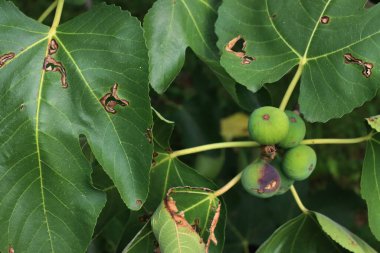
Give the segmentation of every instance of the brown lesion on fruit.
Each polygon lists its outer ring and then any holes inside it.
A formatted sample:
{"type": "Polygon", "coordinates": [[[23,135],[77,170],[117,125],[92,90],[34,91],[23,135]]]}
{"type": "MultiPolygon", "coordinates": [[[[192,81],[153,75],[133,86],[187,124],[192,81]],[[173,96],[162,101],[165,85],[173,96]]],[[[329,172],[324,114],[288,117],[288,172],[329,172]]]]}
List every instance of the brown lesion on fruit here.
{"type": "Polygon", "coordinates": [[[45,58],[44,60],[43,69],[47,72],[59,72],[61,75],[61,85],[64,89],[68,87],[67,77],[67,73],[65,68],[62,63],[54,59],[54,58],[51,56],[57,52],[59,46],[55,39],[53,39],[49,42],[48,49],[48,54],[45,58]]]}
{"type": "Polygon", "coordinates": [[[45,58],[43,69],[48,72],[59,72],[61,75],[61,84],[63,88],[67,88],[68,87],[67,78],[67,74],[65,69],[61,62],[56,61],[56,60],[49,55],[45,58]]]}
{"type": "Polygon", "coordinates": [[[366,78],[368,78],[370,77],[372,73],[372,68],[373,70],[374,66],[372,63],[366,62],[360,59],[355,57],[350,53],[346,53],[345,55],[344,53],[344,59],[346,64],[355,64],[360,66],[363,68],[362,73],[366,78]]]}
{"type": "Polygon", "coordinates": [[[225,47],[225,50],[228,52],[233,54],[241,59],[241,64],[249,64],[257,58],[250,56],[249,57],[246,53],[245,49],[247,45],[247,43],[239,34],[238,36],[234,38],[230,41],[228,43],[225,47]]]}
{"type": "Polygon", "coordinates": [[[118,84],[115,82],[111,89],[111,92],[107,93],[99,100],[102,105],[107,112],[114,114],[116,113],[116,110],[114,109],[116,105],[124,106],[128,106],[130,104],[129,101],[126,100],[119,97],[117,93],[118,91],[118,84]]]}
{"type": "Polygon", "coordinates": [[[276,171],[276,169],[271,166],[267,161],[264,166],[261,170],[261,174],[259,180],[258,179],[259,184],[259,188],[258,189],[254,189],[257,193],[261,194],[276,191],[280,186],[281,179],[276,171]]]}
{"type": "Polygon", "coordinates": [[[1,68],[9,61],[15,57],[15,53],[11,52],[4,54],[0,56],[0,68],[1,68]]]}
{"type": "Polygon", "coordinates": [[[328,24],[330,20],[330,17],[328,16],[322,16],[320,20],[321,23],[324,24],[328,24]]]}

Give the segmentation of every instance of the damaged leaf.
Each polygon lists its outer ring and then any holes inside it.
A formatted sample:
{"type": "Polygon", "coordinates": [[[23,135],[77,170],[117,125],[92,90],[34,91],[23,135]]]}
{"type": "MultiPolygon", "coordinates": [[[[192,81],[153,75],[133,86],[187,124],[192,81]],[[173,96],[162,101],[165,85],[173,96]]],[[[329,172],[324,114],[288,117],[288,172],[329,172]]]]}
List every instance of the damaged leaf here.
{"type": "MultiPolygon", "coordinates": [[[[132,227],[136,227],[136,223],[140,224],[140,234],[147,234],[146,227],[142,228],[144,224],[141,219],[152,215],[165,197],[170,188],[181,186],[203,187],[210,189],[215,189],[216,187],[213,183],[200,175],[192,168],[183,163],[177,158],[170,157],[170,151],[169,140],[174,126],[173,122],[168,121],[154,109],[154,123],[153,132],[155,148],[155,165],[152,166],[150,176],[150,189],[149,196],[144,206],[144,210],[139,211],[138,217],[132,217],[128,226],[130,232],[132,227]]],[[[209,253],[219,253],[223,252],[225,232],[226,214],[226,208],[222,201],[220,207],[220,212],[218,211],[217,202],[213,201],[215,209],[211,210],[206,204],[210,201],[208,199],[198,207],[202,209],[193,210],[197,214],[191,219],[191,212],[185,216],[191,226],[200,234],[202,234],[202,239],[205,244],[214,237],[210,236],[211,227],[218,244],[216,245],[211,241],[209,249],[209,253]],[[219,219],[215,216],[219,212],[219,219]],[[206,218],[209,222],[204,222],[206,218]],[[217,226],[212,226],[213,222],[217,226]],[[207,218],[208,213],[210,214],[207,218]]],[[[157,248],[154,241],[146,238],[142,239],[138,236],[134,237],[138,230],[132,230],[136,232],[128,233],[128,239],[126,244],[133,245],[133,248],[127,247],[124,252],[152,253],[148,249],[157,248]],[[146,249],[148,250],[136,251],[132,249],[146,249]],[[150,246],[147,246],[148,242],[150,246]]],[[[206,191],[206,195],[196,195],[201,198],[195,199],[184,198],[186,205],[193,205],[198,203],[210,194],[206,191]]],[[[187,208],[181,206],[183,202],[181,195],[180,199],[174,198],[180,211],[187,208]]],[[[186,196],[190,196],[194,195],[186,192],[186,196]]]]}
{"type": "MultiPolygon", "coordinates": [[[[253,102],[261,97],[251,93],[232,79],[220,65],[219,60],[220,56],[215,45],[217,38],[214,32],[214,26],[217,16],[217,10],[221,1],[171,0],[157,0],[144,18],[144,33],[148,49],[149,57],[149,80],[154,90],[159,93],[165,92],[183,67],[187,48],[190,48],[212,71],[232,97],[238,104],[249,111],[252,110],[253,102]],[[251,96],[251,100],[245,100],[243,96],[251,96]]],[[[245,64],[252,60],[251,58],[241,59],[245,64]]],[[[267,91],[262,91],[262,93],[268,96],[267,91]]]]}
{"type": "Polygon", "coordinates": [[[130,209],[140,209],[148,194],[149,172],[153,146],[146,141],[145,131],[153,124],[148,94],[147,53],[139,21],[128,13],[115,6],[99,5],[88,12],[59,26],[56,33],[49,37],[49,27],[25,16],[11,2],[0,0],[0,33],[3,37],[0,46],[3,65],[0,69],[0,92],[4,103],[0,112],[0,193],[0,252],[7,252],[10,243],[16,252],[41,252],[70,253],[85,252],[90,241],[99,214],[105,203],[105,194],[91,186],[91,167],[81,151],[79,137],[84,134],[96,158],[113,181],[123,200],[130,209]],[[127,110],[121,110],[115,115],[106,112],[99,100],[115,81],[120,84],[117,94],[122,98],[127,98],[131,103],[127,110]],[[67,89],[62,89],[61,84],[71,84],[67,89]],[[6,57],[11,51],[15,54],[6,57]]]}
{"type": "Polygon", "coordinates": [[[380,132],[380,115],[376,115],[378,116],[373,116],[369,118],[366,118],[366,119],[368,123],[372,128],[378,132],[380,132]]]}
{"type": "Polygon", "coordinates": [[[300,110],[307,120],[313,122],[325,122],[333,118],[339,118],[373,98],[380,86],[380,68],[376,65],[380,60],[380,54],[376,53],[380,42],[380,4],[365,10],[365,0],[348,0],[343,3],[336,0],[317,0],[313,1],[297,0],[280,1],[274,0],[224,0],[218,11],[219,16],[216,25],[216,32],[219,38],[218,47],[222,53],[221,64],[235,80],[255,92],[262,88],[263,84],[276,82],[293,69],[301,65],[300,93],[299,98],[300,110]],[[241,59],[224,49],[237,36],[244,38],[246,55],[254,55],[256,60],[250,64],[241,64],[241,59]],[[359,60],[354,64],[347,64],[346,56],[352,55],[359,60]]]}
{"type": "Polygon", "coordinates": [[[206,188],[176,187],[169,190],[163,202],[155,212],[152,218],[152,225],[153,231],[159,243],[161,252],[209,252],[209,247],[212,242],[216,246],[218,242],[214,232],[218,224],[221,204],[219,200],[212,195],[212,191],[206,188]],[[188,246],[192,244],[192,248],[188,246]]]}

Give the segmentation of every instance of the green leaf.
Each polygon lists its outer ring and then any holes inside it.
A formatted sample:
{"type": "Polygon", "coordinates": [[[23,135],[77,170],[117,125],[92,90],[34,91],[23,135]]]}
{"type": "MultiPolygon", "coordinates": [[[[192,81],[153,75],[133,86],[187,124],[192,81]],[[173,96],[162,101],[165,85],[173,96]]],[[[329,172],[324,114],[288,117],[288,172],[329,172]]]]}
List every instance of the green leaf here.
{"type": "MultiPolygon", "coordinates": [[[[228,75],[220,65],[218,49],[215,44],[217,39],[214,33],[214,26],[217,16],[217,11],[220,1],[214,0],[180,0],[176,1],[170,0],[157,0],[144,18],[144,27],[145,35],[149,56],[149,66],[150,70],[149,79],[152,86],[159,94],[165,92],[182,68],[184,64],[186,49],[191,48],[200,59],[207,64],[226,89],[238,104],[244,108],[250,110],[259,96],[253,95],[244,88],[237,84],[228,75]],[[250,96],[250,100],[246,99],[250,96]]],[[[261,95],[268,97],[267,91],[263,91],[261,95]]]]}
{"type": "Polygon", "coordinates": [[[379,241],[380,239],[380,172],[380,134],[376,134],[367,144],[363,167],[362,171],[361,182],[361,195],[366,201],[368,208],[368,215],[369,225],[372,232],[379,241]]]}
{"type": "Polygon", "coordinates": [[[103,5],[61,26],[53,37],[58,44],[58,51],[49,55],[64,66],[65,73],[58,63],[47,66],[43,62],[48,51],[49,28],[25,16],[11,3],[0,0],[0,33],[2,37],[0,45],[0,55],[13,52],[16,56],[0,67],[0,92],[4,103],[0,112],[0,191],[2,195],[0,202],[0,251],[5,252],[8,244],[12,244],[16,252],[84,252],[90,240],[98,216],[105,203],[105,195],[91,187],[90,180],[91,167],[81,152],[79,141],[80,134],[85,135],[97,159],[114,182],[124,200],[131,209],[139,209],[147,196],[152,146],[146,138],[146,131],[152,124],[147,78],[147,54],[139,21],[116,7],[103,5]],[[107,113],[98,100],[108,92],[115,81],[119,84],[118,94],[120,98],[129,100],[130,104],[126,107],[116,106],[116,114],[107,113]],[[66,74],[67,88],[63,88],[64,80],[59,72],[48,71],[51,68],[66,74]]]}
{"type": "Polygon", "coordinates": [[[378,132],[380,132],[380,115],[376,115],[378,116],[373,116],[369,118],[366,118],[366,119],[368,123],[372,128],[378,132]]]}
{"type": "Polygon", "coordinates": [[[324,232],[332,238],[336,242],[346,249],[352,252],[357,253],[369,253],[371,252],[376,253],[376,251],[372,248],[365,242],[342,226],[337,223],[326,216],[320,213],[314,212],[315,215],[324,232]]]}
{"type": "Polygon", "coordinates": [[[216,24],[216,32],[219,38],[218,46],[223,52],[221,59],[221,64],[236,81],[243,84],[253,91],[260,89],[266,83],[272,83],[278,80],[297,65],[303,65],[299,100],[301,111],[309,122],[319,121],[324,122],[330,119],[340,117],[350,112],[375,96],[380,84],[379,71],[376,63],[380,61],[380,54],[373,53],[380,41],[380,5],[375,6],[369,9],[364,9],[365,0],[350,0],[343,3],[336,0],[297,1],[293,0],[279,2],[275,0],[225,0],[219,9],[219,17],[216,24]],[[242,57],[226,50],[228,43],[239,35],[246,41],[246,48],[239,47],[232,50],[245,51],[245,55],[254,58],[250,63],[242,64],[242,57]],[[369,63],[374,64],[368,79],[362,72],[369,63]],[[361,61],[350,60],[347,64],[344,56],[350,54],[361,61]]]}
{"type": "Polygon", "coordinates": [[[355,253],[360,252],[377,252],[358,237],[346,229],[329,218],[319,213],[311,211],[309,214],[302,214],[283,225],[273,233],[271,237],[258,249],[257,253],[270,252],[347,252],[345,249],[355,253]]]}
{"type": "Polygon", "coordinates": [[[155,238],[152,230],[150,222],[147,222],[142,228],[130,242],[123,251],[122,253],[133,253],[154,252],[155,247],[154,246],[155,242],[155,238]]]}
{"type": "Polygon", "coordinates": [[[161,252],[205,252],[212,243],[217,244],[217,238],[213,232],[218,224],[221,207],[221,202],[214,196],[212,191],[206,188],[176,187],[169,190],[164,200],[155,212],[152,218],[152,228],[160,246],[161,252]]]}
{"type": "Polygon", "coordinates": [[[347,252],[327,236],[322,230],[313,214],[311,213],[306,215],[302,214],[286,223],[276,230],[267,241],[264,242],[257,251],[257,253],[265,253],[282,252],[286,253],[291,252],[306,252],[311,253],[330,252],[328,253],[337,252],[347,252]]]}

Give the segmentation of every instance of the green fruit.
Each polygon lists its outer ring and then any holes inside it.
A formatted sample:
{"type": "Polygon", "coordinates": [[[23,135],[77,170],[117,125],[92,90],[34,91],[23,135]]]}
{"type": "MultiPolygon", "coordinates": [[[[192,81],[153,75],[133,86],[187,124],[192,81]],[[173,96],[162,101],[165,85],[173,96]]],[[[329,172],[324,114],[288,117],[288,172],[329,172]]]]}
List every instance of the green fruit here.
{"type": "Polygon", "coordinates": [[[289,126],[289,121],[287,116],[284,112],[279,109],[274,107],[266,106],[255,110],[250,116],[248,126],[248,130],[252,138],[253,139],[261,144],[268,145],[273,145],[283,140],[286,136],[288,132],[289,126]]]}
{"type": "Polygon", "coordinates": [[[285,111],[286,115],[288,116],[289,122],[289,128],[288,132],[286,136],[279,144],[280,147],[285,148],[291,148],[296,146],[304,139],[306,132],[306,127],[304,122],[300,116],[295,113],[291,111],[285,111]]]}
{"type": "Polygon", "coordinates": [[[289,178],[285,175],[281,169],[278,169],[278,172],[280,176],[281,180],[281,184],[279,189],[276,194],[276,195],[280,195],[283,194],[288,191],[293,184],[294,182],[294,180],[289,178]]]}
{"type": "Polygon", "coordinates": [[[251,194],[259,197],[264,198],[270,197],[276,194],[280,186],[281,182],[280,176],[276,169],[272,166],[266,162],[262,160],[258,160],[251,164],[246,167],[243,171],[241,179],[242,184],[245,189],[251,194]]]}
{"type": "Polygon", "coordinates": [[[286,175],[290,178],[296,180],[303,180],[310,176],[314,169],[315,168],[317,159],[315,151],[311,147],[304,145],[299,145],[286,152],[283,161],[283,170],[286,175]]]}

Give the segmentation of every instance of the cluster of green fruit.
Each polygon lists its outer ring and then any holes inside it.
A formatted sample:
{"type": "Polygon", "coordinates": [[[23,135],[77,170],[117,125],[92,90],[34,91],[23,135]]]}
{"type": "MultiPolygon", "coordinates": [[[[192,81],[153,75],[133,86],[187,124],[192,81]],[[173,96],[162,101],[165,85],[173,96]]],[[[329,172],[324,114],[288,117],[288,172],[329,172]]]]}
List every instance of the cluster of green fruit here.
{"type": "Polygon", "coordinates": [[[305,124],[301,117],[295,112],[289,111],[284,112],[279,109],[274,107],[266,106],[255,110],[250,116],[249,121],[248,128],[251,138],[265,147],[272,147],[274,154],[268,156],[264,153],[262,157],[246,167],[243,171],[241,181],[244,188],[253,195],[264,198],[271,197],[271,196],[285,193],[295,181],[299,181],[308,178],[315,168],[317,159],[315,151],[310,147],[299,143],[304,139],[306,132],[305,124]],[[277,154],[275,145],[285,151],[282,159],[274,158],[277,154]],[[280,168],[275,168],[272,164],[277,162],[280,168]]]}

